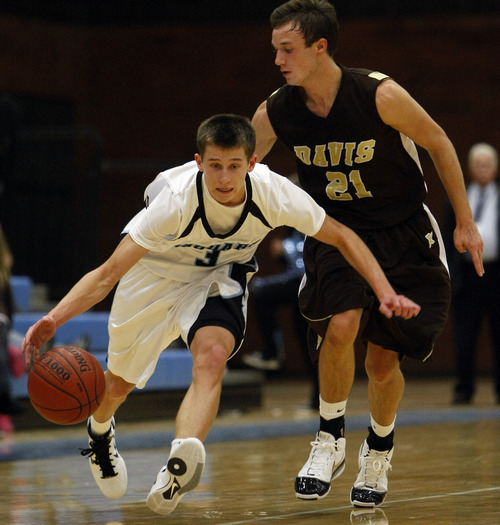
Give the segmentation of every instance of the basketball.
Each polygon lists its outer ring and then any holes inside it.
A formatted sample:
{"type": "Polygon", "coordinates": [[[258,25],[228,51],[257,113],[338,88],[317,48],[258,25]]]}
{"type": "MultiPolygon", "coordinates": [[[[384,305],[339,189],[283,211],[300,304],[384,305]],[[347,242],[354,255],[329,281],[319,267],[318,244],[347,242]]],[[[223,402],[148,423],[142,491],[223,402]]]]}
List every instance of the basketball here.
{"type": "Polygon", "coordinates": [[[80,348],[72,346],[60,346],[46,351],[35,361],[28,375],[27,387],[31,403],[37,412],[48,421],[62,425],[70,425],[80,423],[92,415],[99,406],[105,391],[105,378],[104,373],[97,359],[90,353],[80,348]]]}

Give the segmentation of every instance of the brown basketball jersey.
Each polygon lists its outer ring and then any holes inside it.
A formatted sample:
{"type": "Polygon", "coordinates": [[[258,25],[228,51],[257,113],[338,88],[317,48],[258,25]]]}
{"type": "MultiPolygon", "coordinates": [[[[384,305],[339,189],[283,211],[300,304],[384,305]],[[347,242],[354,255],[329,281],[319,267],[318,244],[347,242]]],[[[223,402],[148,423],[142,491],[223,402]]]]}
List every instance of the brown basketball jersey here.
{"type": "Polygon", "coordinates": [[[410,216],[421,207],[426,194],[426,188],[415,145],[409,138],[384,123],[378,114],[375,102],[375,95],[378,85],[389,77],[380,73],[362,69],[352,69],[341,66],[342,78],[338,93],[329,114],[326,118],[315,115],[307,108],[297,86],[285,85],[270,96],[267,102],[267,113],[277,136],[296,156],[298,176],[302,187],[333,217],[355,229],[383,228],[397,224],[410,216]]]}

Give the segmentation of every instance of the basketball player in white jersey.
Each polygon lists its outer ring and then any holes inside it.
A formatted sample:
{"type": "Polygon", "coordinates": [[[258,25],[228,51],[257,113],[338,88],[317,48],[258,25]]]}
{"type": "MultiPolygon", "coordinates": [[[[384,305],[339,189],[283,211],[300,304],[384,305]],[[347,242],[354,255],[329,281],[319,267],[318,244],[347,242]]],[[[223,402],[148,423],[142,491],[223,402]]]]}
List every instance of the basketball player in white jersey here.
{"type": "Polygon", "coordinates": [[[274,227],[288,225],[323,242],[334,245],[368,282],[380,304],[380,311],[388,317],[395,315],[408,319],[418,314],[420,307],[408,298],[395,293],[372,254],[356,234],[330,217],[303,191],[287,179],[256,163],[254,130],[248,119],[234,115],[217,115],[202,123],[197,134],[198,153],[193,161],[160,174],[145,192],[145,208],[127,226],[127,233],[108,260],[82,278],[56,306],[27,330],[22,347],[28,362],[65,322],[88,309],[106,297],[119,280],[109,319],[109,341],[105,396],[100,406],[88,422],[89,448],[81,454],[89,456],[91,470],[100,489],[109,498],[120,498],[128,487],[126,466],[115,445],[114,413],[135,387],[142,388],[153,373],[160,353],[180,335],[192,353],[193,361],[192,382],[178,412],[170,456],[147,497],[147,505],[158,514],[170,514],[184,494],[197,486],[204,468],[205,454],[203,443],[217,414],[226,361],[238,350],[245,335],[247,284],[257,267],[254,255],[258,245],[274,227]]]}

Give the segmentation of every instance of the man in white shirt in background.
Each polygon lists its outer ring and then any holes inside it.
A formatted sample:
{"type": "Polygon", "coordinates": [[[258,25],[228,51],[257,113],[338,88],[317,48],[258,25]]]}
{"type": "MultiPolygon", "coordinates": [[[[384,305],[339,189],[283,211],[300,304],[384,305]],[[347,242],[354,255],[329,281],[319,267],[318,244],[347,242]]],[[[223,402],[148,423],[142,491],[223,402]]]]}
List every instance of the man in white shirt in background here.
{"type": "Polygon", "coordinates": [[[483,320],[487,316],[493,351],[495,400],[500,403],[500,310],[498,302],[500,297],[500,205],[498,179],[498,153],[494,147],[485,143],[479,143],[472,146],[469,152],[468,163],[470,182],[467,188],[467,193],[476,223],[484,243],[483,258],[485,273],[482,278],[478,278],[469,254],[459,254],[453,249],[452,224],[446,227],[448,251],[453,294],[452,299],[452,308],[454,327],[456,370],[457,374],[453,400],[453,404],[470,404],[475,392],[476,360],[476,348],[483,320]]]}

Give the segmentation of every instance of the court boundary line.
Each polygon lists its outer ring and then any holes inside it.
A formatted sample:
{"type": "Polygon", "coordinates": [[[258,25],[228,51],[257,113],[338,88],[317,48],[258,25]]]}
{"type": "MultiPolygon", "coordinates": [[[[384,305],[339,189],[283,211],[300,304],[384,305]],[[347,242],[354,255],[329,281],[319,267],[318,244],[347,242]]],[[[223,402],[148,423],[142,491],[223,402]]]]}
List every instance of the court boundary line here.
{"type": "MultiPolygon", "coordinates": [[[[341,505],[343,506],[325,508],[307,511],[301,511],[283,514],[276,514],[272,516],[259,516],[254,518],[228,522],[221,523],[220,525],[241,525],[253,523],[260,521],[267,521],[279,519],[293,518],[315,514],[322,514],[326,512],[354,509],[358,508],[351,505],[341,505]]],[[[488,487],[480,489],[473,489],[465,491],[461,491],[439,494],[434,494],[426,496],[422,496],[411,498],[403,498],[395,500],[391,500],[386,504],[380,507],[374,507],[382,510],[387,509],[390,505],[394,504],[411,502],[435,499],[440,499],[448,497],[454,497],[487,492],[500,491],[500,486],[496,486],[494,487],[488,487]]]]}

